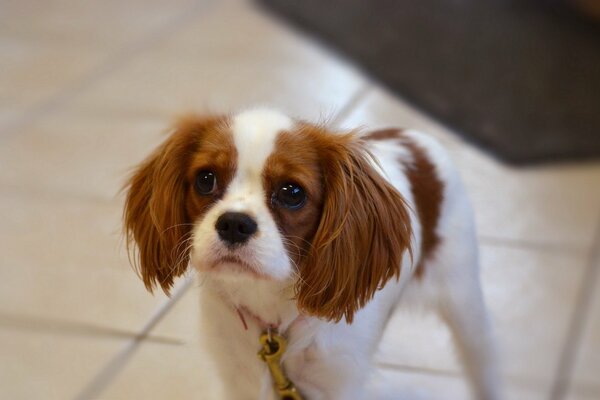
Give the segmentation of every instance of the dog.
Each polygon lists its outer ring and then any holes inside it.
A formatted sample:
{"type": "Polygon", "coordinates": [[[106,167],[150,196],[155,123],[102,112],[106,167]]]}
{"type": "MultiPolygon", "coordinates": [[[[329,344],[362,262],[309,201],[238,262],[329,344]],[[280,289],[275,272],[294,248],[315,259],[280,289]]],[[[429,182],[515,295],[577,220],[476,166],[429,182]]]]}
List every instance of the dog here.
{"type": "Polygon", "coordinates": [[[374,355],[389,317],[399,302],[434,309],[449,326],[477,399],[495,400],[501,398],[496,357],[479,280],[478,249],[471,208],[459,177],[444,149],[433,138],[413,130],[334,131],[325,125],[306,123],[269,108],[252,108],[233,115],[189,116],[180,120],[166,141],[136,168],[126,186],[124,225],[130,249],[147,290],[161,288],[168,294],[176,278],[192,266],[201,279],[200,302],[201,335],[206,356],[214,360],[221,399],[300,398],[276,393],[268,365],[256,355],[262,347],[259,338],[267,332],[267,344],[275,335],[288,341],[278,366],[295,392],[307,399],[354,399],[373,398],[367,390],[374,355]]]}

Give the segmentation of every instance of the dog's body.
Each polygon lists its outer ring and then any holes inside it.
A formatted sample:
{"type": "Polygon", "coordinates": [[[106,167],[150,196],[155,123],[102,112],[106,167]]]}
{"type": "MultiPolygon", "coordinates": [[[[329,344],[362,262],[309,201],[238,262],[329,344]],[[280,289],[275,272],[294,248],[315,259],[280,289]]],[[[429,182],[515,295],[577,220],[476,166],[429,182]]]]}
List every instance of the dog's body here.
{"type": "Polygon", "coordinates": [[[147,287],[152,288],[156,282],[168,291],[174,277],[185,270],[188,253],[164,255],[168,251],[179,253],[181,247],[190,249],[189,260],[199,272],[201,284],[201,337],[219,375],[222,399],[273,398],[272,383],[264,363],[257,358],[260,334],[270,328],[286,337],[289,345],[282,362],[287,374],[306,399],[372,399],[366,389],[373,357],[389,317],[398,302],[435,309],[451,329],[478,399],[499,399],[496,365],[479,280],[477,244],[469,203],[456,172],[443,149],[432,139],[415,131],[385,130],[359,135],[337,135],[322,128],[297,122],[270,110],[250,110],[226,120],[186,122],[173,137],[145,163],[131,181],[126,217],[129,232],[140,248],[140,265],[147,287]],[[188,181],[172,176],[167,183],[169,193],[155,193],[162,177],[181,167],[180,175],[192,177],[188,181]],[[161,241],[160,232],[181,224],[192,225],[188,230],[161,241]],[[182,207],[186,210],[159,215],[156,207],[182,207]],[[222,187],[209,187],[215,176],[222,176],[222,187]],[[197,176],[202,177],[195,194],[189,187],[197,176]],[[169,159],[179,148],[181,165],[169,159]],[[202,137],[191,147],[185,144],[195,135],[202,137]],[[183,196],[178,203],[170,203],[168,197],[183,196]],[[223,214],[236,218],[223,225],[223,214]],[[148,214],[154,228],[148,227],[143,215],[148,214]],[[218,156],[226,167],[212,165],[218,156]],[[188,186],[181,194],[172,185],[188,186]],[[233,220],[239,231],[231,232],[233,220]],[[288,189],[296,192],[290,198],[288,189]]]}

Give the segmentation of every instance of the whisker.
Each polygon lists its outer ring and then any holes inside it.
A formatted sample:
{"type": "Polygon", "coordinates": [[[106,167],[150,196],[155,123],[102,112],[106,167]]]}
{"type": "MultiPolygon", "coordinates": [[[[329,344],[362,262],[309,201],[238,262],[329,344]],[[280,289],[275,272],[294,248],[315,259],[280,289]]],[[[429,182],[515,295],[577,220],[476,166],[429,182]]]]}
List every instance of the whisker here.
{"type": "Polygon", "coordinates": [[[288,237],[283,239],[288,240],[293,239],[297,239],[299,240],[305,244],[310,248],[312,249],[313,247],[312,243],[309,241],[301,237],[297,236],[288,236],[288,237]]]}
{"type": "Polygon", "coordinates": [[[168,230],[183,226],[194,226],[194,224],[192,223],[184,223],[180,224],[176,224],[168,227],[164,229],[161,233],[161,235],[167,232],[168,230]]]}
{"type": "Polygon", "coordinates": [[[184,260],[185,257],[189,257],[189,252],[193,247],[193,243],[188,238],[188,242],[190,242],[179,254],[176,260],[175,266],[179,266],[184,260]]]}
{"type": "Polygon", "coordinates": [[[176,255],[175,260],[169,267],[169,273],[159,282],[161,285],[169,278],[172,273],[176,272],[179,267],[183,262],[185,257],[189,254],[189,250],[193,247],[193,243],[191,241],[193,234],[189,233],[184,235],[184,239],[180,241],[178,245],[173,249],[171,255],[176,255]],[[185,246],[182,251],[180,251],[182,246],[185,246]]]}
{"type": "Polygon", "coordinates": [[[171,255],[173,255],[173,253],[178,253],[182,245],[187,245],[190,240],[192,239],[192,235],[190,234],[186,234],[179,243],[173,250],[171,255]]]}
{"type": "Polygon", "coordinates": [[[296,249],[296,253],[292,254],[295,255],[298,257],[302,257],[303,255],[303,250],[300,246],[289,239],[287,238],[282,238],[283,244],[296,249]]]}
{"type": "Polygon", "coordinates": [[[174,264],[174,268],[180,265],[184,262],[184,258],[187,257],[189,257],[189,249],[190,251],[193,245],[191,244],[190,244],[184,249],[183,250],[178,257],[176,263],[174,264]]]}

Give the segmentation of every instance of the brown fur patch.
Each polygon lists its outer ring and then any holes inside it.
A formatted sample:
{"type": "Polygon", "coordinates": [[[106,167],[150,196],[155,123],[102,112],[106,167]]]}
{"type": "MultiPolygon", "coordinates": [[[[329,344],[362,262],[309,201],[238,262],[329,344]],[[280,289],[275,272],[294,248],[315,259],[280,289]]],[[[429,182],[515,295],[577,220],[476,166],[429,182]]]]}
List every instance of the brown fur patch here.
{"type": "Polygon", "coordinates": [[[370,132],[364,137],[371,140],[394,139],[399,139],[402,143],[411,153],[413,157],[413,163],[403,161],[410,184],[422,230],[421,258],[415,269],[415,276],[419,278],[423,276],[425,260],[433,253],[440,240],[436,232],[441,210],[441,205],[443,198],[443,184],[438,177],[435,166],[428,157],[425,150],[416,143],[401,130],[392,128],[370,132]]]}
{"type": "Polygon", "coordinates": [[[276,180],[270,176],[292,174],[309,192],[308,210],[303,214],[290,215],[293,211],[273,211],[285,214],[277,218],[287,240],[294,240],[293,236],[301,237],[303,246],[310,239],[310,245],[298,264],[300,277],[295,287],[298,306],[304,312],[330,320],[338,321],[344,318],[351,323],[356,311],[364,306],[389,279],[399,277],[402,258],[405,250],[409,250],[411,230],[407,209],[403,198],[371,165],[370,156],[361,139],[352,133],[334,134],[321,127],[307,124],[300,124],[294,131],[281,134],[274,154],[265,173],[265,181],[276,180]]]}
{"type": "Polygon", "coordinates": [[[263,173],[263,183],[267,196],[266,200],[270,210],[285,240],[286,250],[296,265],[300,265],[311,247],[311,241],[316,231],[323,203],[323,190],[319,154],[313,142],[309,136],[290,132],[281,132],[277,138],[273,152],[266,161],[263,173]],[[284,184],[289,182],[293,182],[303,187],[307,196],[306,205],[296,211],[274,206],[270,196],[284,184]]]}
{"type": "Polygon", "coordinates": [[[148,290],[152,291],[158,283],[167,294],[173,284],[174,278],[182,274],[187,267],[189,254],[189,241],[193,222],[202,216],[223,192],[235,170],[236,152],[228,125],[228,119],[224,117],[209,117],[205,118],[192,116],[181,120],[176,126],[175,132],[144,161],[137,167],[125,188],[127,192],[124,213],[125,233],[133,264],[137,267],[148,290]],[[210,196],[199,196],[194,189],[195,174],[202,169],[209,169],[215,171],[217,178],[217,192],[210,196]]]}

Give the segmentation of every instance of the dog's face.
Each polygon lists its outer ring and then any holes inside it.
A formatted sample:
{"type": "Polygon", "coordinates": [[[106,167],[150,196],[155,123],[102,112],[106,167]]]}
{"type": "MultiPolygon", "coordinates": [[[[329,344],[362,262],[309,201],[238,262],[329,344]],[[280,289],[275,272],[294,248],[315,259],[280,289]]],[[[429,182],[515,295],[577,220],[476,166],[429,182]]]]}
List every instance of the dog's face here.
{"type": "Polygon", "coordinates": [[[332,134],[322,127],[299,122],[270,110],[252,110],[230,117],[189,118],[180,122],[172,136],[139,167],[130,181],[125,211],[125,222],[129,240],[137,244],[138,254],[137,262],[146,285],[151,291],[157,283],[167,292],[175,277],[183,273],[190,263],[200,271],[218,278],[242,276],[260,280],[276,281],[293,286],[299,309],[310,314],[337,321],[344,317],[350,322],[355,311],[364,305],[389,278],[399,275],[402,255],[410,243],[410,225],[404,201],[397,191],[374,169],[361,140],[352,134],[332,134]]]}

